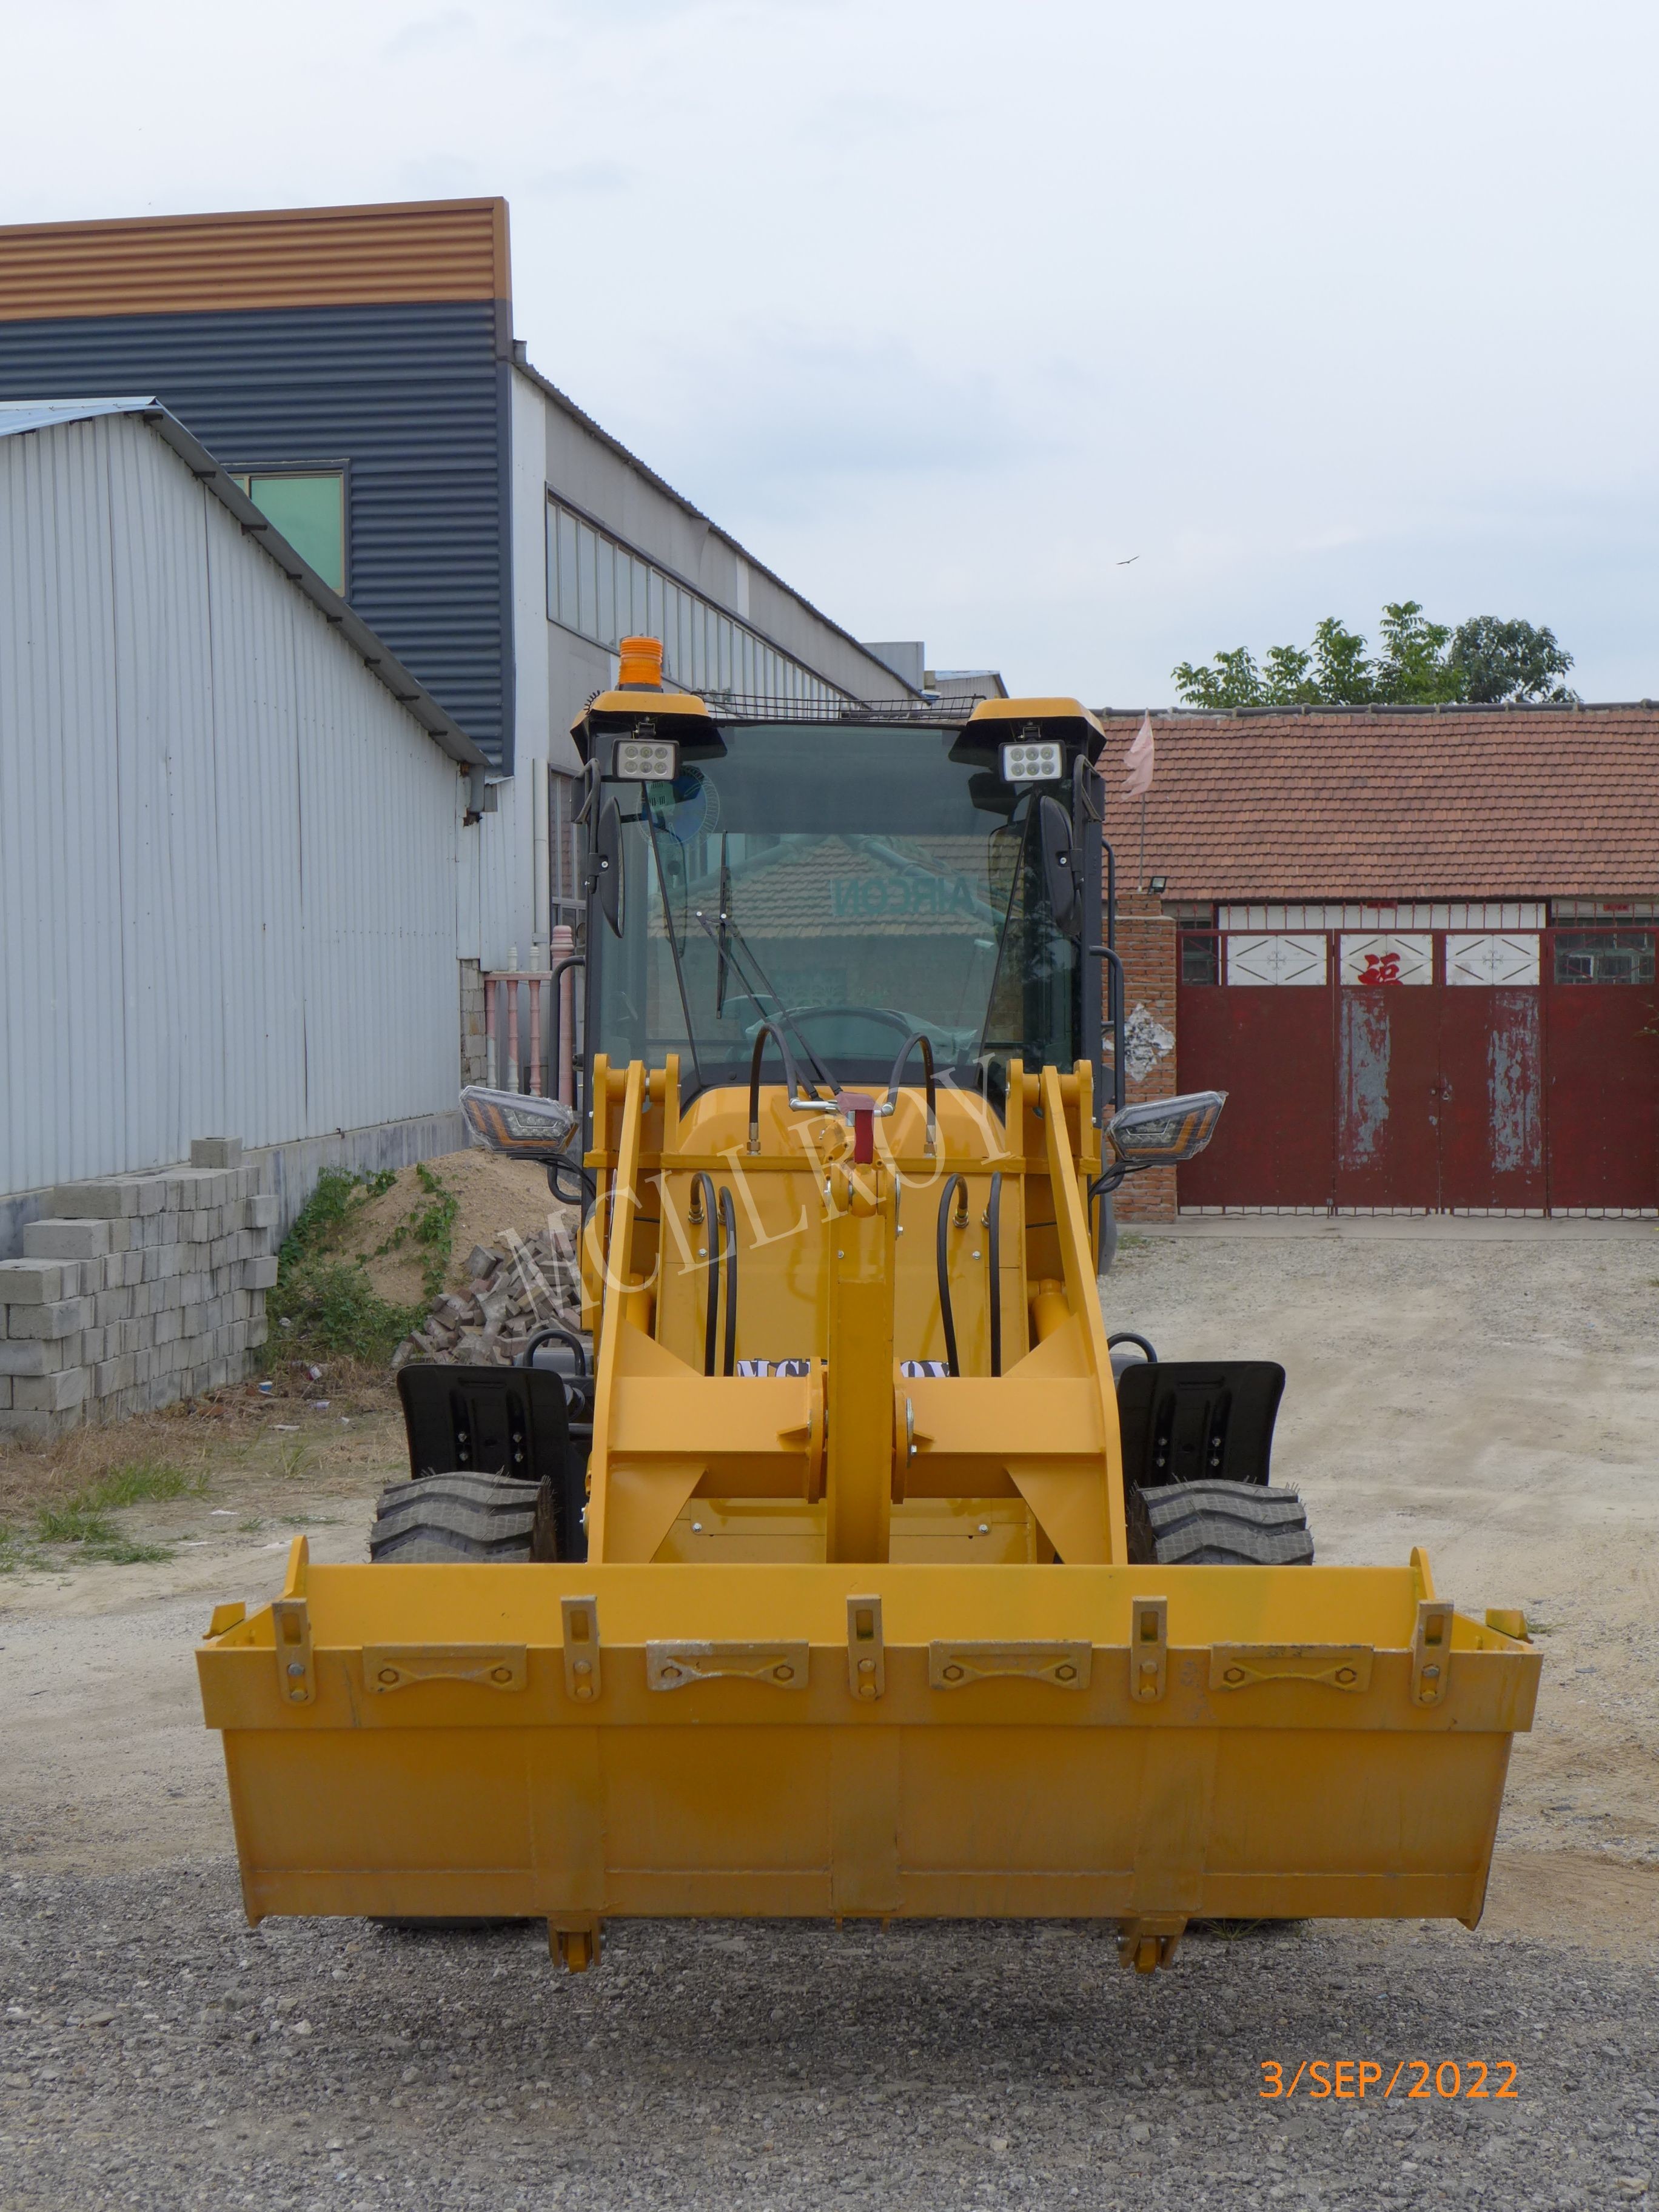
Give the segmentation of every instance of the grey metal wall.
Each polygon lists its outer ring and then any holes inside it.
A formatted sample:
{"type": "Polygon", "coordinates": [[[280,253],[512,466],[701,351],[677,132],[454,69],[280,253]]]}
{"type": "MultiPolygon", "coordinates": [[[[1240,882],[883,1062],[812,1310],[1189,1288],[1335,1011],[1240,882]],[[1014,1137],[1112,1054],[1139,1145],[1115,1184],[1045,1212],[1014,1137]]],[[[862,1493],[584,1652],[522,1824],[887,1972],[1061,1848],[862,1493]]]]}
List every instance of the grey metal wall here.
{"type": "Polygon", "coordinates": [[[0,399],[141,394],[160,398],[228,468],[313,462],[347,464],[347,599],[494,761],[510,767],[513,736],[510,550],[507,513],[508,355],[504,304],[477,301],[0,321],[0,399]]]}
{"type": "Polygon", "coordinates": [[[195,1135],[223,1131],[260,1146],[449,1110],[454,1103],[459,1041],[456,884],[463,788],[453,763],[173,452],[137,418],[110,416],[0,439],[0,1193],[179,1160],[195,1135]]]}

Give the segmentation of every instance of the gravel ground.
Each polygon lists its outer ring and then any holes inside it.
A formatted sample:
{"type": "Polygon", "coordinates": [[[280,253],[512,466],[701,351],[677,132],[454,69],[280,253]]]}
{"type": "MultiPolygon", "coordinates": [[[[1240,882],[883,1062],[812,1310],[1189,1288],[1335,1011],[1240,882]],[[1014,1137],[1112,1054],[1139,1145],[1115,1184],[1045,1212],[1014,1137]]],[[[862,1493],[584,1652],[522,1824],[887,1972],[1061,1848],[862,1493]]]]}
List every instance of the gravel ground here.
{"type": "Polygon", "coordinates": [[[179,1546],[171,1563],[13,1574],[0,1594],[0,2212],[257,2204],[315,2212],[518,2208],[1006,2208],[1463,2203],[1492,2210],[1647,2203],[1659,2119],[1659,1502],[1652,1440],[1659,1422],[1659,1241],[1650,1228],[1562,1234],[1559,1224],[1358,1225],[1147,1239],[1127,1248],[1104,1291],[1111,1325],[1145,1328],[1166,1356],[1277,1356],[1290,1370],[1275,1472],[1302,1486],[1326,1561],[1399,1560],[1426,1541],[1443,1589],[1467,1608],[1520,1601],[1535,1620],[1548,1663],[1534,1731],[1517,1741],[1484,1927],[1326,1924],[1193,1932],[1171,1971],[1144,1980],[1121,1972],[1109,1936],[1073,1925],[613,1925],[597,1974],[556,1972],[539,1928],[415,1935],[352,1922],[243,1923],[216,1741],[202,1730],[190,1649],[213,1597],[267,1597],[301,1504],[319,1557],[357,1558],[395,1424],[354,1421],[323,1454],[332,1413],[283,1413],[278,1462],[232,1453],[208,1494],[131,1516],[137,1534],[179,1546]],[[1368,2094],[1263,2097],[1265,2061],[1291,2083],[1303,2061],[1369,2063],[1368,2094]],[[1498,2088],[1514,2063],[1513,2097],[1413,2096],[1405,2059],[1458,2064],[1458,2088],[1498,2088]]]}
{"type": "Polygon", "coordinates": [[[24,1878],[0,1895],[0,2200],[11,2208],[262,2206],[308,2208],[722,2207],[1126,2207],[1472,2203],[1495,2209],[1645,2203],[1659,2136],[1659,2020],[1650,1967],[1445,1929],[1297,1925],[1194,1935],[1174,1971],[1144,1979],[1123,1972],[1100,1934],[1069,1925],[900,1926],[839,1932],[819,1925],[620,1924],[591,1979],[555,1974],[539,1929],[414,1934],[353,1923],[274,1923],[246,1931],[229,1869],[219,1865],[139,1876],[24,1878]],[[1301,2060],[1370,2060],[1384,2069],[1364,2097],[1261,2096],[1269,2058],[1290,2083],[1301,2060]],[[1460,2088],[1502,2087],[1513,2061],[1512,2097],[1407,2096],[1412,2066],[1382,2095],[1400,2059],[1458,2063],[1460,2088]]]}

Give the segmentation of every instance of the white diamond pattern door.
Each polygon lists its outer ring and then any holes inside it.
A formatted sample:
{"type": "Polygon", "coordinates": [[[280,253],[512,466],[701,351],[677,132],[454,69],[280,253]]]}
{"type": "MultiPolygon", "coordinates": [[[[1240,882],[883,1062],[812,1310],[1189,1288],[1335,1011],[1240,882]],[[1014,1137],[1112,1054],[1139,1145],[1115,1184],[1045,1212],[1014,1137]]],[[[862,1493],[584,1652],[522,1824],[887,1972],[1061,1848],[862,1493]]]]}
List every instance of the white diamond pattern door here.
{"type": "Polygon", "coordinates": [[[1325,987],[1328,980],[1328,941],[1325,935],[1277,933],[1265,935],[1228,934],[1224,939],[1226,952],[1226,981],[1229,985],[1325,987]]]}
{"type": "Polygon", "coordinates": [[[1449,986],[1537,988],[1540,980],[1540,941],[1538,934],[1448,934],[1445,939],[1446,981],[1449,986]]]}

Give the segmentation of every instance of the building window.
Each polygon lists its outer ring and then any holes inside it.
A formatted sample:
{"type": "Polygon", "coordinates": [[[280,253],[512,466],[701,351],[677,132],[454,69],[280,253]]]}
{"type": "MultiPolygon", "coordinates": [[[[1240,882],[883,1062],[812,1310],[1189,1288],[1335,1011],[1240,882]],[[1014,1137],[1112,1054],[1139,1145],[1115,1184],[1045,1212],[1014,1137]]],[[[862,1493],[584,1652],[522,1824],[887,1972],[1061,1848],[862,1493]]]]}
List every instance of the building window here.
{"type": "Polygon", "coordinates": [[[550,769],[549,783],[550,900],[552,922],[578,926],[583,915],[583,896],[579,868],[575,812],[580,801],[579,779],[550,769]]]}
{"type": "Polygon", "coordinates": [[[1646,931],[1598,932],[1558,930],[1554,937],[1556,983],[1653,984],[1656,974],[1654,937],[1646,931]]]}
{"type": "Polygon", "coordinates": [[[344,480],[343,471],[308,472],[285,471],[250,471],[234,475],[233,480],[331,589],[344,596],[346,578],[344,480]]]}
{"type": "Polygon", "coordinates": [[[550,498],[547,520],[547,609],[549,619],[613,652],[625,635],[652,635],[663,642],[665,675],[672,684],[712,695],[757,696],[824,704],[851,696],[805,665],[779,652],[721,608],[685,587],[550,498]]]}
{"type": "Polygon", "coordinates": [[[1218,940],[1214,935],[1183,934],[1181,939],[1182,957],[1181,981],[1187,985],[1213,985],[1218,981],[1218,940]]]}

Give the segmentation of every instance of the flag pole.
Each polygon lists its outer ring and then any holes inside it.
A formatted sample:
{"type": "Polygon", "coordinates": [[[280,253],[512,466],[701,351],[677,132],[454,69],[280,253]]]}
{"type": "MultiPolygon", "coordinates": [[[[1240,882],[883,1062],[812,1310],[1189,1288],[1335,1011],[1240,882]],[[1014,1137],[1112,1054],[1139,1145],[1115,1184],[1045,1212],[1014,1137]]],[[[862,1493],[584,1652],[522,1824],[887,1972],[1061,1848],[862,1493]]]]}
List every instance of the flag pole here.
{"type": "Polygon", "coordinates": [[[1146,888],[1145,870],[1145,860],[1147,793],[1143,792],[1140,798],[1139,821],[1139,845],[1138,871],[1138,892],[1144,892],[1146,888]]]}

